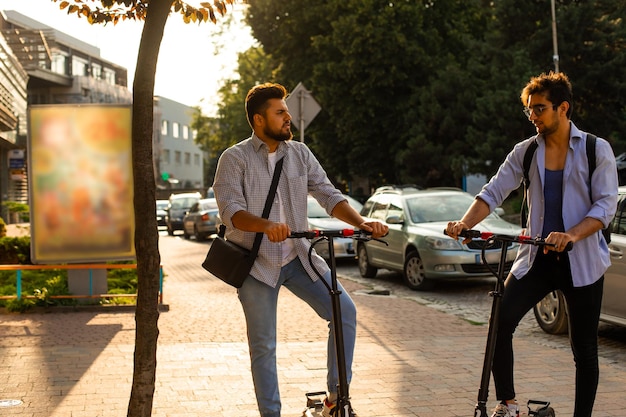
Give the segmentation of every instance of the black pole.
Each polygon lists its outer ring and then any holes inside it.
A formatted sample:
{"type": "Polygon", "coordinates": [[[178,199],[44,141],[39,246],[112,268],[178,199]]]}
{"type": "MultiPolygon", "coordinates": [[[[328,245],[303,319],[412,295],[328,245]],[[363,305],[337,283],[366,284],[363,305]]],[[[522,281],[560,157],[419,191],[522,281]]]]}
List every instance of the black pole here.
{"type": "Polygon", "coordinates": [[[338,290],[336,271],[336,265],[333,241],[333,237],[331,235],[328,239],[331,276],[331,295],[333,315],[333,328],[334,332],[338,374],[338,396],[337,401],[338,413],[338,417],[348,417],[350,405],[349,398],[349,392],[347,378],[345,350],[340,300],[341,291],[338,290]]]}
{"type": "MultiPolygon", "coordinates": [[[[494,291],[489,294],[493,297],[492,307],[489,322],[489,327],[482,372],[481,383],[474,415],[476,417],[487,417],[487,402],[491,371],[495,350],[501,302],[504,286],[504,278],[508,241],[499,241],[502,246],[501,251],[496,286],[494,291]]],[[[482,255],[483,263],[487,266],[487,261],[485,258],[485,248],[483,248],[482,255]]]]}

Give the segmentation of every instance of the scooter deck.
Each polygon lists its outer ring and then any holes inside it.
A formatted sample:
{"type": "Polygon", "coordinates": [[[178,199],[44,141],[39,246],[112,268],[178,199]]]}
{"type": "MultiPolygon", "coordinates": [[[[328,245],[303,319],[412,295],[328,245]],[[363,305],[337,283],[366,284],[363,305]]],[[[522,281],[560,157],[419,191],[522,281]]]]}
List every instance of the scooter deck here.
{"type": "Polygon", "coordinates": [[[310,408],[306,408],[303,413],[303,417],[322,417],[322,409],[310,408]]]}
{"type": "Polygon", "coordinates": [[[307,401],[306,402],[306,407],[303,413],[303,417],[322,417],[323,406],[323,402],[326,392],[324,391],[319,391],[317,392],[311,392],[306,394],[307,401]]]}

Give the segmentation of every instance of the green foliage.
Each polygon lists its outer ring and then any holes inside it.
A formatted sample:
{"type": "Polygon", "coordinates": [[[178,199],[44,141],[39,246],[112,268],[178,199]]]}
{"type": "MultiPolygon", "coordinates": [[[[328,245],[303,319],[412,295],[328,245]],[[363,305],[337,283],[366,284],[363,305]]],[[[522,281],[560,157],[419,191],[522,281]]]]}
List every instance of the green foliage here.
{"type": "Polygon", "coordinates": [[[19,215],[20,221],[25,222],[29,221],[29,206],[24,203],[12,201],[6,201],[1,204],[8,209],[9,213],[18,213],[19,215]]]}
{"type": "MultiPolygon", "coordinates": [[[[55,296],[71,295],[68,288],[68,274],[66,269],[48,269],[44,270],[22,270],[22,295],[35,295],[35,300],[26,298],[0,301],[0,305],[5,305],[9,311],[23,311],[33,306],[76,305],[78,300],[70,298],[51,298],[55,296]]],[[[108,293],[113,294],[135,294],[137,290],[137,275],[135,269],[120,269],[116,268],[108,270],[107,275],[108,293]]],[[[16,271],[0,271],[0,295],[6,296],[16,295],[16,271]]],[[[102,304],[135,304],[135,297],[116,297],[102,300],[102,304]]]]}
{"type": "Polygon", "coordinates": [[[6,224],[2,218],[0,216],[0,238],[5,237],[7,232],[6,224]]]}
{"type": "Polygon", "coordinates": [[[35,306],[35,301],[31,299],[19,298],[21,299],[14,299],[6,301],[6,307],[7,311],[12,312],[16,312],[23,313],[35,306]]]}
{"type": "Polygon", "coordinates": [[[212,184],[218,159],[222,152],[227,148],[244,139],[248,138],[251,134],[251,128],[247,122],[244,105],[246,94],[251,87],[259,82],[272,81],[271,59],[263,53],[261,48],[252,47],[238,56],[238,65],[239,79],[226,81],[224,85],[218,91],[220,105],[216,117],[210,117],[204,116],[199,108],[195,108],[192,118],[191,126],[197,133],[195,141],[202,149],[208,152],[209,158],[206,164],[205,184],[212,184]]]}
{"type": "Polygon", "coordinates": [[[4,237],[0,237],[0,264],[31,264],[30,255],[30,236],[14,237],[4,237]]]}
{"type": "MultiPolygon", "coordinates": [[[[307,129],[306,140],[333,179],[346,181],[358,177],[367,177],[372,187],[389,182],[417,183],[426,186],[461,186],[463,175],[477,173],[492,175],[515,143],[536,133],[521,111],[520,92],[530,77],[554,69],[550,4],[542,1],[533,2],[472,0],[404,1],[352,0],[314,0],[303,7],[299,0],[256,0],[250,4],[246,20],[261,47],[254,47],[254,66],[239,66],[240,79],[227,81],[223,90],[230,99],[220,105],[220,120],[230,122],[214,126],[214,143],[232,143],[231,127],[238,123],[246,128],[243,107],[245,92],[257,82],[277,80],[291,90],[302,81],[322,106],[322,111],[307,129]],[[250,76],[259,65],[268,65],[259,77],[250,76]]],[[[622,21],[626,0],[600,0],[593,2],[557,1],[558,44],[561,70],[569,75],[573,85],[575,111],[572,119],[579,127],[611,140],[616,155],[626,150],[626,141],[620,133],[626,131],[626,79],[622,75],[626,57],[626,27],[622,21]]]]}

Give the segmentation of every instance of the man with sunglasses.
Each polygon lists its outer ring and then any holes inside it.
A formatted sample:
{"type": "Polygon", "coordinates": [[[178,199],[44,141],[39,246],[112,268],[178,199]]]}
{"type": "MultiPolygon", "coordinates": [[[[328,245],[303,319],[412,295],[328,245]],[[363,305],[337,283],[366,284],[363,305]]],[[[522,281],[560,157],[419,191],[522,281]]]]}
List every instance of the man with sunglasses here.
{"type": "Polygon", "coordinates": [[[532,78],[522,91],[521,96],[525,114],[535,127],[537,135],[516,144],[489,183],[483,187],[461,221],[448,223],[446,232],[455,239],[463,229],[471,229],[502,203],[511,192],[519,187],[524,175],[524,156],[529,145],[536,140],[538,146],[529,168],[528,209],[528,224],[525,235],[540,236],[555,246],[546,246],[541,249],[533,245],[522,245],[505,284],[494,359],[492,370],[498,403],[493,413],[494,417],[519,417],[519,407],[515,398],[512,338],[517,325],[527,312],[546,295],[555,290],[562,290],[567,303],[570,340],[576,368],[574,417],[591,417],[599,378],[597,335],[602,296],[604,274],[610,263],[608,246],[601,232],[611,221],[616,209],[618,182],[615,156],[608,141],[600,138],[596,140],[596,168],[589,183],[589,167],[586,150],[586,133],[578,129],[570,120],[573,108],[571,83],[565,74],[549,72],[532,78]],[[571,252],[563,251],[569,242],[574,243],[571,252]]]}

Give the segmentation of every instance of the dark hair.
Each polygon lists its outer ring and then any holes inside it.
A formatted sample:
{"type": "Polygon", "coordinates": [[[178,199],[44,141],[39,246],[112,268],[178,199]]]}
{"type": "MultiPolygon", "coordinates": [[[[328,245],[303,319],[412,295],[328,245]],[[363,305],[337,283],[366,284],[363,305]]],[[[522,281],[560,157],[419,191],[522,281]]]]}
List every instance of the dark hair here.
{"type": "Polygon", "coordinates": [[[535,94],[541,94],[546,93],[546,98],[555,105],[559,105],[563,102],[569,102],[569,108],[566,115],[569,119],[573,110],[573,103],[572,86],[567,76],[563,73],[556,73],[551,70],[548,74],[544,73],[536,77],[532,77],[522,91],[520,98],[524,106],[528,105],[528,97],[535,94]]]}
{"type": "Polygon", "coordinates": [[[268,107],[267,101],[271,99],[284,99],[287,95],[287,90],[282,85],[274,83],[266,83],[257,85],[250,89],[246,96],[245,105],[248,123],[253,127],[253,118],[255,114],[264,114],[268,107]]]}

